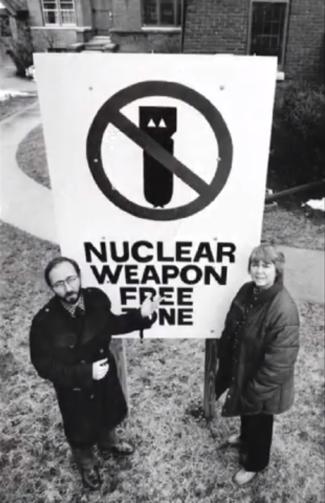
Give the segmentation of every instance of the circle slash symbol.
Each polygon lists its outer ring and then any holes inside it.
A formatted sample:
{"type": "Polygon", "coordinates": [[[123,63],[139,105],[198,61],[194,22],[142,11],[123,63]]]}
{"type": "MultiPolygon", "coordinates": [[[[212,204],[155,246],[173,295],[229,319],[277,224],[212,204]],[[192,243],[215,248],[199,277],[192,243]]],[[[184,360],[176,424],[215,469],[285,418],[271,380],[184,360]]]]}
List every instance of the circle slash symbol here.
{"type": "Polygon", "coordinates": [[[209,100],[196,91],[179,83],[163,81],[145,81],[127,87],[116,93],[105,102],[96,115],[89,129],[86,146],[86,152],[89,168],[96,183],[100,190],[111,202],[124,211],[140,218],[165,221],[180,219],[193,215],[207,206],[215,199],[225,186],[231,170],[233,150],[231,136],[224,120],[220,113],[209,100]],[[140,129],[124,115],[120,111],[123,107],[136,100],[154,96],[159,96],[173,98],[183,101],[194,108],[202,114],[211,127],[217,142],[220,160],[210,185],[207,183],[167,151],[144,131],[140,129]],[[194,190],[198,195],[193,201],[184,205],[169,209],[156,209],[144,207],[129,200],[114,187],[105,172],[102,161],[101,148],[104,132],[109,124],[113,125],[186,184],[194,190]]]}

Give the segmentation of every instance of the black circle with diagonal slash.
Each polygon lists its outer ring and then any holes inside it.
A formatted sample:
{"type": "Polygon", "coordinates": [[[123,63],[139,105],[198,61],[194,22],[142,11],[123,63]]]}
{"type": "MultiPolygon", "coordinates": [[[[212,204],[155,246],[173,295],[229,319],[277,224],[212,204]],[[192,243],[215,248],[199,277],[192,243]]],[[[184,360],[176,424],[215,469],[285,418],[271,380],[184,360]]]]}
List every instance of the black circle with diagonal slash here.
{"type": "Polygon", "coordinates": [[[179,83],[164,81],[144,81],[125,88],[115,94],[105,102],[96,115],[89,129],[86,148],[89,167],[95,181],[102,193],[113,203],[121,209],[137,217],[153,220],[172,220],[187,217],[201,210],[212,202],[222,190],[226,183],[231,170],[233,149],[230,133],[220,113],[204,96],[190,88],[179,83]],[[179,99],[198,110],[205,118],[213,130],[219,148],[219,161],[216,167],[216,173],[209,185],[164,149],[152,138],[136,126],[120,112],[123,107],[135,100],[152,96],[159,96],[179,99]],[[199,196],[188,204],[169,209],[156,209],[144,207],[129,200],[116,190],[106,174],[103,165],[101,154],[101,146],[104,133],[109,124],[112,124],[123,132],[132,140],[197,192],[199,196]]]}

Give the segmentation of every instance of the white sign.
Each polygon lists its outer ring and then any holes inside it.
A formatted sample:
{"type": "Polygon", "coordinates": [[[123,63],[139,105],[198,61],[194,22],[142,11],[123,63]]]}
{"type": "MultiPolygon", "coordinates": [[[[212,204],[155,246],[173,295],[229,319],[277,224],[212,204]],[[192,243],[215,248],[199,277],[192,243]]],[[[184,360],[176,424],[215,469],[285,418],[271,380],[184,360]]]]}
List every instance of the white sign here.
{"type": "Polygon", "coordinates": [[[276,74],[276,58],[199,55],[140,55],[86,53],[82,54],[36,54],[36,71],[59,238],[62,254],[76,259],[81,266],[84,285],[101,287],[109,295],[115,314],[139,306],[147,294],[159,293],[164,296],[156,322],[145,336],[166,337],[220,337],[229,303],[241,284],[247,280],[247,262],[250,250],[260,242],[276,74]]]}

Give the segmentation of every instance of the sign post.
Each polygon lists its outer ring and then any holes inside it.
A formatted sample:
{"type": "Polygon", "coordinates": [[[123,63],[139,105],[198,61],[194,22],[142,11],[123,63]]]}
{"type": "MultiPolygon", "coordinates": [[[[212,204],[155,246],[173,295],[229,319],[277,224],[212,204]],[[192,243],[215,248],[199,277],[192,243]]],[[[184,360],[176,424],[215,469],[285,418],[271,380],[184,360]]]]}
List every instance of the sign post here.
{"type": "Polygon", "coordinates": [[[117,369],[117,373],[124,395],[126,402],[129,403],[128,387],[127,382],[127,360],[125,348],[124,339],[112,338],[110,345],[110,350],[114,357],[116,363],[117,369]]]}
{"type": "Polygon", "coordinates": [[[205,357],[204,380],[204,394],[203,405],[205,418],[209,420],[215,417],[215,379],[217,368],[218,346],[218,339],[206,339],[205,344],[205,357]]]}

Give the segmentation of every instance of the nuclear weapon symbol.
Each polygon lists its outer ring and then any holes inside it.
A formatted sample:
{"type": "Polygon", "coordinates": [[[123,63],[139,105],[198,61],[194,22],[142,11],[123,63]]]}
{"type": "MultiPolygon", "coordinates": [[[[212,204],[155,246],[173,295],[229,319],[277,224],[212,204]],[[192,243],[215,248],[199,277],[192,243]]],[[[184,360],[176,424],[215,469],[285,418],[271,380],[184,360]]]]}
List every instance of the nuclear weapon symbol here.
{"type": "MultiPolygon", "coordinates": [[[[139,107],[139,120],[140,128],[144,131],[170,153],[173,154],[174,150],[174,141],[171,136],[176,132],[177,126],[177,109],[174,107],[144,107],[139,107]]],[[[155,207],[163,207],[170,202],[173,194],[173,173],[160,163],[144,151],[143,154],[144,195],[146,200],[155,207]]]]}

